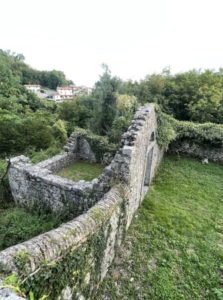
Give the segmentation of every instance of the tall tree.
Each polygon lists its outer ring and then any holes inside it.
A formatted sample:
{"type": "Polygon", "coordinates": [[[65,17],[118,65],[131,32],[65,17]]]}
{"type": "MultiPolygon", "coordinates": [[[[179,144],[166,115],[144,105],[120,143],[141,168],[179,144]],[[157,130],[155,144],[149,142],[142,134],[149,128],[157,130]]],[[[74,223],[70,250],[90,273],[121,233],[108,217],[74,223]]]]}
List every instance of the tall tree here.
{"type": "Polygon", "coordinates": [[[112,124],[114,120],[116,113],[116,103],[117,99],[116,94],[120,81],[121,80],[116,77],[112,77],[109,69],[107,65],[103,64],[102,66],[104,71],[103,75],[101,76],[99,81],[95,84],[95,87],[93,91],[93,97],[95,97],[98,102],[99,106],[98,112],[99,126],[99,133],[103,135],[108,135],[111,130],[112,124]]]}

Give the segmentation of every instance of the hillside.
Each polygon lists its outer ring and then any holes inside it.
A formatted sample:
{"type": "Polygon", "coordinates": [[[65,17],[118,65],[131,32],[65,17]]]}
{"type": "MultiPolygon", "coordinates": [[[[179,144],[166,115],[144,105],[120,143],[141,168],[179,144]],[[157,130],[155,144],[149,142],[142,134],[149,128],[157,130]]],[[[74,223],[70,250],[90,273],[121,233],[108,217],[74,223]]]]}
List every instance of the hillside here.
{"type": "Polygon", "coordinates": [[[63,85],[70,84],[73,82],[67,79],[62,71],[55,70],[49,71],[42,71],[36,70],[31,67],[25,63],[25,57],[21,54],[16,54],[9,51],[4,51],[0,49],[0,78],[1,84],[0,95],[8,97],[9,96],[26,94],[23,85],[26,84],[39,84],[43,86],[48,88],[55,89],[59,85],[63,85]]]}

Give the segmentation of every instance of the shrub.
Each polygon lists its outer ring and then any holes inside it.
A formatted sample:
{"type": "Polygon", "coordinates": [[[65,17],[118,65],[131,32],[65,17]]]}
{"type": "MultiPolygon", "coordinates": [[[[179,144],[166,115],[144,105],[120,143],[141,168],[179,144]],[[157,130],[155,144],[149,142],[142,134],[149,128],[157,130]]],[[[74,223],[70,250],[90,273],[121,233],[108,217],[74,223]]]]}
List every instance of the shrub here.
{"type": "Polygon", "coordinates": [[[103,155],[108,152],[114,155],[117,150],[118,146],[118,145],[111,143],[109,143],[108,138],[104,136],[100,136],[93,133],[89,130],[81,129],[83,128],[76,127],[74,131],[77,137],[82,137],[86,139],[90,145],[92,149],[92,150],[95,154],[96,158],[97,161],[101,162],[103,158],[103,155]]]}
{"type": "Polygon", "coordinates": [[[170,142],[174,140],[176,136],[176,133],[173,126],[171,121],[170,120],[170,116],[162,112],[158,105],[157,107],[156,105],[157,128],[156,136],[157,138],[157,142],[161,149],[166,150],[167,150],[170,143],[170,142]]]}
{"type": "Polygon", "coordinates": [[[53,126],[52,128],[53,132],[53,135],[56,140],[62,145],[65,144],[65,143],[67,139],[67,133],[66,129],[65,124],[62,120],[58,120],[53,126]]]}
{"type": "Polygon", "coordinates": [[[167,151],[169,144],[173,141],[181,141],[185,140],[192,141],[199,145],[203,146],[208,145],[214,147],[223,147],[223,125],[219,124],[211,123],[203,123],[201,124],[188,121],[181,121],[177,120],[171,116],[166,114],[162,112],[160,108],[157,105],[156,109],[157,119],[157,141],[160,147],[167,151]]]}

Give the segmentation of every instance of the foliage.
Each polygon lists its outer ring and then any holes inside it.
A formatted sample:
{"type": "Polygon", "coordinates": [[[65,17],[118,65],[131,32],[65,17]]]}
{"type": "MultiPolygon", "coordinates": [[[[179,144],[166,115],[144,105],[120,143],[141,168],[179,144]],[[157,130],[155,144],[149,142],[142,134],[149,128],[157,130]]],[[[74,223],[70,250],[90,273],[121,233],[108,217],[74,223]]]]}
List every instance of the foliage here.
{"type": "Polygon", "coordinates": [[[120,80],[116,77],[112,77],[110,71],[106,65],[103,65],[104,72],[100,79],[95,85],[92,95],[96,99],[97,105],[97,116],[99,120],[98,125],[98,133],[102,135],[109,135],[116,113],[116,105],[117,100],[116,93],[118,89],[119,81],[120,80]]]}
{"type": "Polygon", "coordinates": [[[183,158],[179,159],[175,157],[166,157],[153,184],[150,188],[150,193],[146,196],[129,229],[124,243],[120,249],[114,264],[110,269],[109,273],[103,282],[101,289],[96,298],[101,299],[184,299],[220,299],[222,279],[222,250],[221,241],[223,232],[222,219],[223,210],[222,195],[222,187],[223,167],[215,164],[202,165],[199,161],[183,158]]]}
{"type": "Polygon", "coordinates": [[[175,130],[177,134],[177,140],[188,140],[193,141],[199,145],[203,145],[204,146],[208,144],[209,145],[215,147],[222,147],[223,145],[223,125],[220,124],[208,123],[199,124],[191,122],[187,122],[179,121],[172,119],[168,118],[170,119],[175,130]]]}
{"type": "Polygon", "coordinates": [[[167,150],[170,143],[170,142],[174,140],[176,136],[176,133],[172,124],[170,121],[170,117],[162,112],[158,105],[157,107],[156,105],[156,109],[157,127],[156,138],[157,142],[161,149],[166,150],[167,150]]]}
{"type": "Polygon", "coordinates": [[[0,251],[8,247],[27,240],[39,234],[50,230],[58,226],[61,222],[59,218],[52,214],[46,214],[42,213],[39,215],[34,211],[28,212],[21,208],[15,208],[13,207],[5,209],[0,208],[0,251]]]}
{"type": "Polygon", "coordinates": [[[45,150],[35,151],[34,149],[30,148],[25,154],[31,159],[32,163],[37,163],[41,161],[45,160],[55,155],[60,153],[61,151],[61,147],[57,147],[59,146],[55,144],[45,150]]]}
{"type": "Polygon", "coordinates": [[[161,74],[155,74],[149,75],[143,80],[139,82],[131,82],[131,81],[122,83],[122,93],[133,95],[135,95],[140,103],[154,102],[160,105],[163,111],[174,116],[176,119],[199,122],[206,122],[223,123],[223,68],[218,71],[205,70],[204,72],[194,70],[174,75],[171,74],[169,69],[165,69],[161,74]]]}
{"type": "Polygon", "coordinates": [[[62,120],[58,119],[60,120],[56,121],[52,127],[53,133],[54,138],[62,145],[64,145],[66,143],[67,139],[67,133],[66,129],[65,124],[62,120]]]}
{"type": "Polygon", "coordinates": [[[91,126],[94,122],[93,117],[93,110],[94,112],[93,104],[93,100],[90,98],[83,96],[76,99],[70,100],[64,102],[58,106],[58,114],[60,119],[64,120],[67,124],[67,129],[69,134],[71,134],[73,130],[74,127],[76,126],[84,128],[91,128],[91,126]]]}
{"type": "Polygon", "coordinates": [[[178,142],[185,140],[192,141],[199,145],[203,146],[208,145],[212,147],[223,147],[223,125],[219,124],[211,123],[206,123],[200,124],[192,122],[186,121],[180,121],[175,119],[169,115],[163,113],[159,107],[156,107],[157,121],[158,126],[157,131],[157,140],[160,147],[166,150],[169,144],[174,140],[178,142]]]}
{"type": "MultiPolygon", "coordinates": [[[[56,262],[44,262],[40,265],[39,272],[32,276],[27,276],[24,268],[20,268],[19,273],[20,282],[22,282],[20,289],[29,293],[31,290],[36,297],[40,297],[45,294],[48,295],[49,299],[57,299],[60,295],[62,290],[67,286],[71,286],[74,293],[74,295],[82,293],[88,299],[90,299],[90,295],[95,292],[92,288],[92,283],[98,284],[100,281],[100,269],[103,257],[103,253],[107,244],[107,239],[104,233],[103,226],[95,233],[95,234],[79,247],[70,251],[56,262]],[[86,282],[86,276],[91,273],[90,282],[86,282]]],[[[76,233],[71,231],[71,236],[76,233]]],[[[107,224],[103,225],[107,226],[107,224]]]]}
{"type": "Polygon", "coordinates": [[[57,70],[47,71],[40,71],[36,70],[25,64],[24,59],[20,54],[13,53],[9,51],[4,51],[0,49],[0,74],[1,90],[0,95],[3,89],[6,94],[7,98],[11,94],[15,95],[16,90],[18,95],[22,92],[26,92],[22,85],[27,84],[39,84],[43,86],[48,88],[55,89],[60,85],[68,85],[74,82],[67,80],[63,72],[57,70]],[[4,81],[1,80],[4,79],[4,81]]]}
{"type": "Polygon", "coordinates": [[[20,282],[16,274],[14,273],[12,273],[12,274],[8,276],[4,279],[2,288],[8,288],[12,290],[18,295],[22,297],[25,297],[25,295],[21,290],[19,286],[20,282]]]}
{"type": "Polygon", "coordinates": [[[130,120],[127,118],[123,116],[119,116],[114,119],[111,130],[110,135],[109,137],[112,142],[119,143],[121,138],[121,135],[126,131],[130,124],[130,120]]]}
{"type": "Polygon", "coordinates": [[[0,154],[4,155],[11,154],[20,153],[26,150],[30,147],[32,147],[37,150],[49,148],[53,144],[55,140],[53,134],[52,127],[54,120],[50,114],[44,111],[39,111],[35,113],[28,113],[22,116],[14,114],[9,111],[0,109],[0,138],[1,142],[0,147],[0,154]],[[7,130],[4,129],[7,128],[7,130]]]}
{"type": "Polygon", "coordinates": [[[7,164],[5,160],[1,160],[0,158],[0,208],[7,208],[12,202],[12,197],[9,185],[7,174],[7,164]]]}
{"type": "Polygon", "coordinates": [[[101,162],[105,153],[110,153],[114,155],[117,150],[117,145],[109,142],[108,138],[104,136],[100,136],[93,133],[91,131],[76,127],[74,130],[74,132],[77,136],[78,137],[82,137],[86,139],[89,143],[92,149],[95,154],[97,162],[101,162]]]}
{"type": "Polygon", "coordinates": [[[90,181],[97,177],[102,173],[103,167],[101,164],[95,163],[91,163],[84,161],[75,161],[74,163],[60,170],[57,174],[58,175],[75,181],[82,180],[90,181]]]}
{"type": "Polygon", "coordinates": [[[135,96],[132,96],[124,94],[116,94],[117,101],[116,108],[116,114],[114,119],[112,125],[109,136],[110,141],[114,142],[115,143],[119,143],[121,138],[121,136],[128,128],[132,120],[134,114],[138,106],[137,100],[135,96]]]}
{"type": "Polygon", "coordinates": [[[69,82],[65,80],[64,74],[60,71],[44,72],[34,70],[24,63],[24,57],[21,55],[0,50],[0,142],[0,156],[5,157],[11,155],[19,154],[29,150],[30,148],[37,151],[51,147],[55,144],[63,144],[66,140],[66,130],[62,121],[58,119],[56,112],[56,104],[46,100],[41,100],[34,94],[25,89],[23,84],[28,83],[35,83],[42,84],[49,87],[54,88],[59,84],[64,84],[69,82]]]}

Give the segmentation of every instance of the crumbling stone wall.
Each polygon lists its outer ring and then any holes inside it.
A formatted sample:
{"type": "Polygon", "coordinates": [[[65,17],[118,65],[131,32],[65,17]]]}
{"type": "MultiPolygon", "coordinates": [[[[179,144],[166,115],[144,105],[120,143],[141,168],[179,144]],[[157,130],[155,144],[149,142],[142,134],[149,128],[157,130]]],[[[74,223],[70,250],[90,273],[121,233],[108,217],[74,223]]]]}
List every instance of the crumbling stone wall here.
{"type": "Polygon", "coordinates": [[[88,142],[84,138],[79,138],[74,134],[72,134],[64,148],[66,152],[58,155],[34,165],[28,158],[22,155],[11,159],[11,164],[9,170],[9,181],[13,197],[18,206],[29,208],[37,208],[40,210],[46,210],[55,212],[63,210],[68,208],[73,211],[74,216],[78,215],[89,208],[105,194],[110,189],[112,178],[112,174],[109,174],[105,168],[104,172],[97,178],[89,182],[82,180],[76,182],[56,175],[54,173],[74,162],[79,159],[84,159],[94,163],[96,160],[95,156],[88,142]]]}
{"type": "Polygon", "coordinates": [[[105,276],[109,266],[114,258],[117,247],[121,244],[126,231],[131,222],[134,213],[143,199],[145,193],[149,188],[152,179],[162,157],[162,153],[156,142],[156,119],[153,105],[148,105],[138,110],[127,132],[123,135],[121,147],[116,154],[110,165],[105,168],[104,174],[111,179],[110,184],[111,188],[95,205],[86,212],[68,223],[62,225],[58,228],[0,252],[0,264],[3,274],[16,273],[20,280],[21,286],[27,293],[31,290],[37,299],[44,295],[49,295],[49,299],[65,300],[72,299],[93,299],[96,289],[105,276]]]}

